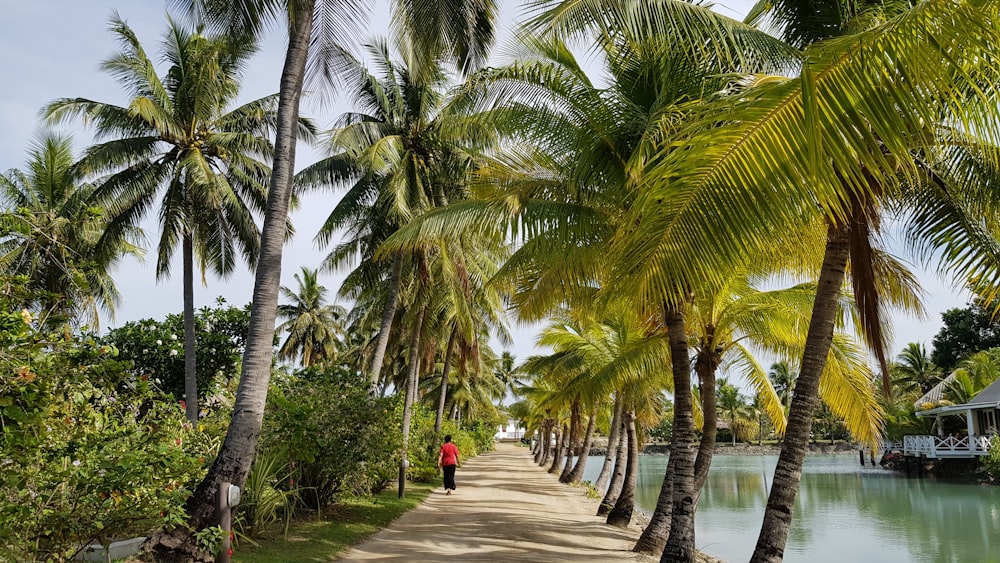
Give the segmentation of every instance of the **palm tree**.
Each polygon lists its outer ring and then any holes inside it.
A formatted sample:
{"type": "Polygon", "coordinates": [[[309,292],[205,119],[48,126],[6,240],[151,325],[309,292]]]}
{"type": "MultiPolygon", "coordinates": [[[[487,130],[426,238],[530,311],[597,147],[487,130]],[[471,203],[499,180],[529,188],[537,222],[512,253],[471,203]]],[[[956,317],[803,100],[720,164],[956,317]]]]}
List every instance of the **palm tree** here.
{"type": "Polygon", "coordinates": [[[932,363],[923,343],[911,342],[900,352],[891,368],[894,384],[898,385],[907,390],[919,391],[921,395],[929,391],[941,378],[940,370],[932,363]]]}
{"type": "Polygon", "coordinates": [[[278,305],[278,318],[285,321],[276,328],[276,334],[288,333],[287,338],[278,351],[279,360],[293,361],[301,357],[302,365],[306,367],[319,363],[337,359],[340,337],[343,333],[343,320],[346,316],[346,310],[338,305],[327,305],[326,300],[327,289],[317,282],[318,271],[303,267],[300,274],[293,275],[299,287],[297,293],[282,285],[281,293],[291,304],[278,305]]]}
{"type": "Polygon", "coordinates": [[[781,361],[771,365],[768,376],[786,412],[790,406],[795,384],[796,375],[787,361],[781,361]]]}
{"type": "Polygon", "coordinates": [[[718,410],[721,415],[727,420],[732,438],[732,445],[736,445],[737,428],[738,424],[746,420],[750,413],[748,407],[736,386],[728,382],[728,378],[722,378],[718,380],[717,392],[718,410]]]}
{"type": "MultiPolygon", "coordinates": [[[[245,482],[256,448],[270,376],[273,333],[280,280],[282,249],[292,191],[300,101],[312,44],[318,45],[312,52],[312,76],[322,75],[325,52],[355,29],[360,22],[357,3],[332,0],[270,0],[252,3],[235,3],[222,0],[174,0],[175,4],[236,36],[261,35],[266,27],[282,17],[287,25],[288,38],[279,91],[274,156],[254,287],[250,326],[234,413],[229,432],[216,461],[187,503],[190,527],[196,530],[211,524],[213,516],[213,498],[219,484],[226,481],[241,485],[245,482]]],[[[471,13],[482,14],[474,31],[466,27],[450,27],[445,41],[461,60],[475,62],[491,37],[483,31],[492,29],[493,2],[487,0],[475,3],[466,1],[438,5],[444,14],[471,13]]],[[[397,26],[401,31],[428,40],[436,40],[441,28],[427,25],[421,16],[402,20],[410,24],[397,26]]],[[[169,538],[153,537],[148,545],[159,544],[162,551],[170,552],[179,548],[167,546],[169,538]]],[[[191,545],[191,535],[178,527],[177,535],[183,537],[185,545],[191,545]]],[[[398,14],[409,14],[407,3],[394,3],[398,14]]]]}
{"type": "Polygon", "coordinates": [[[0,177],[0,200],[4,210],[0,218],[0,267],[5,275],[23,275],[29,280],[27,287],[42,296],[39,302],[24,304],[31,309],[36,309],[51,321],[99,326],[98,308],[113,315],[120,298],[110,274],[120,259],[127,255],[140,256],[141,252],[135,244],[142,237],[139,229],[126,229],[113,236],[104,236],[108,223],[107,211],[93,203],[94,184],[83,182],[82,168],[75,164],[70,138],[47,133],[33,144],[25,170],[12,170],[0,177]]]}
{"type": "Polygon", "coordinates": [[[226,111],[238,94],[238,77],[255,48],[254,44],[185,30],[170,20],[164,43],[164,58],[171,63],[162,79],[152,71],[155,67],[132,30],[116,15],[111,24],[123,47],[119,54],[104,62],[101,68],[117,78],[132,97],[128,108],[81,98],[55,100],[42,111],[47,118],[57,122],[73,117],[83,117],[95,125],[100,143],[88,149],[82,165],[96,173],[110,173],[94,196],[111,210],[109,233],[133,228],[160,199],[159,220],[160,226],[156,270],[158,279],[170,275],[170,262],[178,245],[182,249],[185,343],[185,395],[188,420],[196,423],[198,415],[194,320],[194,272],[196,261],[203,273],[209,267],[222,277],[232,274],[241,255],[251,267],[255,265],[260,241],[254,214],[263,211],[266,193],[267,166],[258,160],[272,156],[272,145],[266,138],[274,123],[274,97],[266,98],[226,111]]]}

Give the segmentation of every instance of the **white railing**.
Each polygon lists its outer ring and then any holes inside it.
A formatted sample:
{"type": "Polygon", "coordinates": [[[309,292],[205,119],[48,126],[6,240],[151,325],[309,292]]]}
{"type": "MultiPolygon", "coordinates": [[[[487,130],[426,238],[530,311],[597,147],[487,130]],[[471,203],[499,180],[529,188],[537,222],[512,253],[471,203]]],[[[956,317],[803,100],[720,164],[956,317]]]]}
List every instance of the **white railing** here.
{"type": "Polygon", "coordinates": [[[905,455],[923,455],[930,458],[945,457],[969,457],[986,455],[990,441],[990,436],[945,436],[945,437],[922,435],[918,436],[904,436],[903,449],[905,455]]]}

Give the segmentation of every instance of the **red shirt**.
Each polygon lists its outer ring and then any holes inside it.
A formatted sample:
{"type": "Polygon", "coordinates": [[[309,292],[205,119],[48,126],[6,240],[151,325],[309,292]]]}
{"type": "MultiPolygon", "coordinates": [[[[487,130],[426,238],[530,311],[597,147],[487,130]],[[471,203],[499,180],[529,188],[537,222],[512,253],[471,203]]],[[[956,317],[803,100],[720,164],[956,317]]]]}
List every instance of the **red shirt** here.
{"type": "Polygon", "coordinates": [[[458,448],[453,443],[449,442],[442,445],[440,451],[442,460],[441,462],[442,466],[456,465],[459,454],[458,448]]]}

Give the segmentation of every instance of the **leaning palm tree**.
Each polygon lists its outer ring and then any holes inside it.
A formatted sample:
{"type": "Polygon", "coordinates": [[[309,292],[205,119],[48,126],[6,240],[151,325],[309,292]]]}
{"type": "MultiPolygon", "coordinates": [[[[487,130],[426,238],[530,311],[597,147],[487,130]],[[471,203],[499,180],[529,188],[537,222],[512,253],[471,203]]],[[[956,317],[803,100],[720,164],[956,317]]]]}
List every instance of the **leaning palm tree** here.
{"type": "Polygon", "coordinates": [[[84,181],[81,167],[76,165],[70,138],[47,134],[37,140],[30,150],[28,162],[24,170],[12,170],[0,177],[0,203],[4,211],[0,215],[0,269],[6,275],[23,275],[28,279],[27,287],[41,295],[37,302],[24,304],[49,319],[98,328],[100,308],[113,317],[119,296],[110,274],[120,259],[128,255],[140,256],[141,252],[135,243],[140,242],[142,232],[138,229],[125,229],[116,236],[104,236],[108,223],[108,212],[92,201],[95,185],[84,181]]]}
{"type": "Polygon", "coordinates": [[[132,98],[127,107],[80,98],[58,99],[42,110],[47,119],[57,122],[78,116],[95,125],[98,143],[88,149],[82,165],[94,173],[107,174],[94,196],[111,210],[109,233],[134,228],[159,201],[160,236],[157,251],[156,275],[161,279],[169,276],[173,254],[180,245],[183,271],[185,371],[185,395],[188,420],[196,423],[199,410],[195,359],[194,294],[195,267],[212,268],[218,276],[232,275],[241,256],[251,266],[255,266],[260,242],[254,214],[263,212],[269,170],[262,160],[272,157],[272,146],[267,137],[274,124],[274,96],[229,109],[239,93],[239,76],[256,47],[251,43],[189,31],[170,21],[163,45],[163,57],[171,64],[162,78],[153,72],[155,66],[131,28],[115,15],[111,27],[123,46],[121,52],[103,63],[101,68],[116,78],[132,98]]]}
{"type": "MultiPolygon", "coordinates": [[[[174,4],[182,6],[211,24],[241,37],[262,35],[266,27],[279,20],[287,24],[288,40],[279,90],[273,165],[255,278],[250,327],[233,418],[226,439],[214,464],[187,503],[189,528],[197,530],[213,523],[213,499],[220,483],[229,481],[241,486],[245,481],[255,453],[270,376],[273,334],[280,281],[282,252],[292,191],[300,101],[307,70],[314,76],[324,75],[323,61],[326,49],[349,36],[362,20],[357,2],[337,0],[268,0],[251,3],[220,0],[173,0],[174,4]],[[307,69],[310,58],[315,63],[307,69]]],[[[471,2],[467,0],[439,5],[445,15],[476,13],[476,28],[448,26],[444,42],[463,61],[477,62],[492,38],[493,1],[471,2]]],[[[412,23],[397,26],[401,33],[412,33],[429,41],[437,40],[443,28],[427,25],[423,17],[404,19],[397,14],[410,14],[407,3],[399,2],[395,4],[398,21],[412,23]]],[[[178,527],[176,534],[151,538],[150,547],[160,552],[191,551],[192,535],[178,527]]]]}
{"type": "Polygon", "coordinates": [[[326,303],[327,289],[317,282],[318,270],[302,267],[301,276],[295,273],[294,278],[298,285],[298,292],[283,286],[281,288],[282,295],[292,303],[279,305],[277,310],[278,318],[285,320],[276,329],[277,334],[287,333],[287,337],[278,350],[278,359],[293,361],[301,358],[302,365],[306,367],[336,359],[340,345],[340,336],[344,333],[343,321],[347,313],[345,309],[338,305],[326,303]]]}

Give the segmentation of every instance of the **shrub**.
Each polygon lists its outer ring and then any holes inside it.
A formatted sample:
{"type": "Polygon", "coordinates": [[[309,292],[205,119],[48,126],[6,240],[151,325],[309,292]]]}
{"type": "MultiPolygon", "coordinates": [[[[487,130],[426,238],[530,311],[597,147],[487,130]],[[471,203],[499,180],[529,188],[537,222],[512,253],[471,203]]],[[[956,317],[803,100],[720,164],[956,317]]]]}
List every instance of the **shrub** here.
{"type": "Polygon", "coordinates": [[[987,455],[981,458],[984,467],[987,473],[992,479],[996,480],[1000,479],[1000,436],[993,436],[990,442],[987,455]]]}
{"type": "Polygon", "coordinates": [[[184,409],[145,378],[131,377],[111,346],[100,346],[92,340],[79,341],[64,334],[44,335],[27,326],[13,327],[0,318],[0,340],[4,341],[5,353],[0,364],[0,417],[4,430],[0,444],[0,468],[5,476],[0,483],[0,560],[64,560],[91,544],[144,533],[160,525],[183,522],[183,504],[191,486],[200,479],[218,441],[194,429],[184,419],[184,409]]]}
{"type": "MultiPolygon", "coordinates": [[[[144,376],[157,382],[160,388],[180,399],[184,394],[183,315],[171,314],[162,321],[145,319],[128,323],[109,332],[102,341],[119,349],[122,358],[131,361],[129,372],[138,377],[144,376]]],[[[239,367],[249,326],[249,305],[239,308],[226,305],[225,299],[219,298],[215,308],[204,307],[195,312],[196,339],[196,355],[199,395],[211,397],[217,390],[238,376],[239,367]]]]}
{"type": "Polygon", "coordinates": [[[333,367],[304,370],[287,379],[269,393],[262,451],[285,450],[294,466],[296,478],[295,485],[301,489],[303,502],[313,507],[328,504],[342,491],[363,494],[381,490],[397,471],[396,457],[400,442],[399,423],[395,413],[395,399],[379,398],[370,395],[367,381],[355,374],[333,367]]]}

